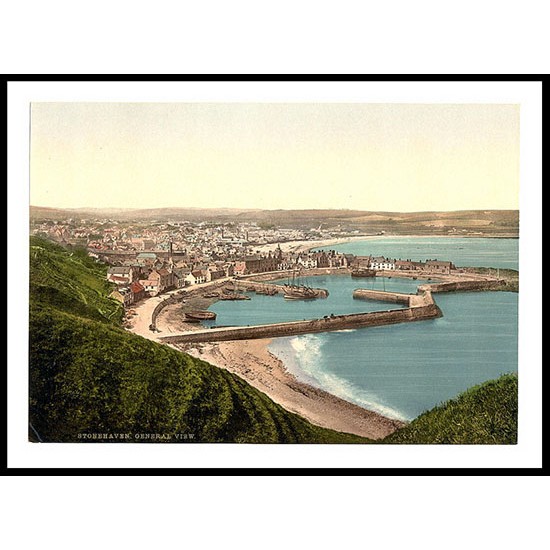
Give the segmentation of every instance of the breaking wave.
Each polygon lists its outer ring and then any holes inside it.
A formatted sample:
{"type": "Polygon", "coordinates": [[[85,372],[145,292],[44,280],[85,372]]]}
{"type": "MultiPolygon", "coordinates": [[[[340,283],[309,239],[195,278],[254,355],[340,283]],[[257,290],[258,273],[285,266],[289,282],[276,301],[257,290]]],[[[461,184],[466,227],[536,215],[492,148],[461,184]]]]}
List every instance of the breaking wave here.
{"type": "MultiPolygon", "coordinates": [[[[305,382],[315,386],[343,399],[389,418],[406,421],[412,420],[399,411],[387,405],[377,396],[371,392],[357,387],[353,383],[342,378],[324,368],[322,348],[326,341],[323,335],[308,334],[289,338],[288,342],[292,351],[292,361],[289,369],[298,378],[305,382]]],[[[280,358],[289,360],[287,354],[282,353],[280,358]]]]}

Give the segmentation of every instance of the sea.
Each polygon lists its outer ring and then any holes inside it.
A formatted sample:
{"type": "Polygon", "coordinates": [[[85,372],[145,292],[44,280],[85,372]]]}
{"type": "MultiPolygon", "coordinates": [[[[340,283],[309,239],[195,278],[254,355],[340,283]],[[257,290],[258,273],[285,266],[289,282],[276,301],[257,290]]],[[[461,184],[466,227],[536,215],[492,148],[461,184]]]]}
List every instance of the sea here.
{"type": "MultiPolygon", "coordinates": [[[[435,299],[444,314],[441,318],[413,323],[277,338],[273,339],[269,348],[298,379],[388,417],[408,421],[473,386],[509,372],[518,372],[518,294],[509,292],[467,292],[463,293],[435,294],[435,299]]],[[[289,301],[280,296],[267,296],[250,293],[251,301],[218,301],[209,308],[217,313],[217,321],[204,324],[242,326],[322,317],[326,315],[383,310],[400,307],[396,304],[352,299],[352,291],[358,288],[414,293],[418,285],[427,281],[392,278],[352,278],[348,275],[325,275],[308,278],[303,284],[328,289],[328,298],[309,301],[289,301]]],[[[429,259],[450,260],[458,266],[479,266],[518,269],[518,239],[427,238],[383,237],[335,245],[327,248],[358,255],[380,255],[417,261],[429,259]]]]}

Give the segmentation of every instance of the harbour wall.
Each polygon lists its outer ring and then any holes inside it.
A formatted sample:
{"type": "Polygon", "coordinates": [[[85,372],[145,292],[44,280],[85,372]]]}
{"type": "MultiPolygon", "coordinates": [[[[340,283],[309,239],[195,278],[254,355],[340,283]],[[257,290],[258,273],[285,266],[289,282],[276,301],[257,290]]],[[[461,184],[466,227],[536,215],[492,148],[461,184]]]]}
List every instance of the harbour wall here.
{"type": "Polygon", "coordinates": [[[478,291],[489,290],[498,287],[504,283],[504,280],[498,279],[493,279],[491,280],[471,280],[447,282],[443,282],[432,284],[426,284],[418,286],[418,291],[429,291],[435,293],[465,291],[478,291]]]}
{"type": "Polygon", "coordinates": [[[203,294],[207,291],[211,292],[216,290],[225,285],[228,281],[221,281],[217,283],[209,284],[208,287],[196,287],[188,290],[182,289],[175,293],[171,294],[156,306],[151,314],[151,325],[153,329],[156,329],[156,321],[159,315],[166,306],[183,302],[187,298],[197,295],[203,294]]]}
{"type": "Polygon", "coordinates": [[[179,295],[171,295],[158,304],[154,309],[151,314],[151,327],[156,330],[156,321],[158,316],[165,307],[172,304],[175,304],[182,301],[183,296],[179,295]]]}
{"type": "Polygon", "coordinates": [[[395,303],[400,303],[411,307],[411,299],[414,295],[383,291],[363,289],[357,289],[353,291],[353,299],[359,299],[374,300],[395,303]]]}
{"type": "MultiPolygon", "coordinates": [[[[258,273],[253,273],[239,276],[237,280],[245,280],[266,281],[278,279],[286,279],[292,276],[292,270],[277,270],[279,271],[274,271],[258,273]]],[[[350,275],[351,271],[349,268],[343,267],[326,267],[322,268],[305,268],[300,271],[300,277],[309,277],[325,275],[350,275]]]]}
{"type": "MultiPolygon", "coordinates": [[[[255,339],[290,336],[303,334],[388,325],[409,322],[433,319],[441,316],[442,314],[438,306],[430,299],[427,305],[385,311],[340,315],[318,319],[242,327],[211,329],[161,337],[160,341],[173,344],[185,344],[209,342],[255,339]]],[[[426,293],[426,298],[430,293],[426,293]]]]}

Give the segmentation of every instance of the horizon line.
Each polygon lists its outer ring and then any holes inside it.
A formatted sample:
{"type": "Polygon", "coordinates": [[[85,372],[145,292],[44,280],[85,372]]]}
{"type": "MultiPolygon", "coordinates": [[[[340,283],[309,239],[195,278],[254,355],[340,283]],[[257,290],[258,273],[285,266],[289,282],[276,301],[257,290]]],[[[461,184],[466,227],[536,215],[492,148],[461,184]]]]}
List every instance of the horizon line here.
{"type": "Polygon", "coordinates": [[[321,211],[325,210],[332,211],[353,211],[383,213],[424,213],[461,212],[502,211],[519,211],[519,208],[481,208],[437,210],[366,210],[359,208],[287,208],[233,207],[220,207],[174,206],[142,207],[120,207],[114,206],[96,207],[92,206],[78,207],[66,207],[35,205],[29,203],[29,208],[41,208],[55,210],[75,211],[96,210],[117,210],[131,212],[131,211],[164,210],[173,210],[177,209],[184,210],[230,210],[253,211],[321,211]]]}

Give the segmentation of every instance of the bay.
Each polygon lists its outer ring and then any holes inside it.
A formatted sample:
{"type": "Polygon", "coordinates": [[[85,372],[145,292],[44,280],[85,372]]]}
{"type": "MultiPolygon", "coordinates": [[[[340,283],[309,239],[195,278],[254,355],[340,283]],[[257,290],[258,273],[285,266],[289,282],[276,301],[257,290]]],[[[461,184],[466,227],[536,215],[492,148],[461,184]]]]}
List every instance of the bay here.
{"type": "Polygon", "coordinates": [[[504,268],[519,270],[519,239],[497,238],[467,238],[445,237],[374,237],[364,240],[360,240],[329,246],[322,249],[364,256],[384,256],[396,259],[409,259],[413,261],[437,260],[451,261],[458,267],[481,267],[504,268]]]}
{"type": "MultiPolygon", "coordinates": [[[[509,372],[517,372],[517,331],[518,294],[505,292],[475,292],[433,295],[444,316],[434,320],[380,327],[313,334],[273,339],[269,348],[297,378],[349,401],[393,418],[411,420],[423,412],[473,386],[509,372]]],[[[219,301],[209,308],[218,314],[217,320],[209,325],[248,325],[325,317],[325,315],[384,310],[401,306],[387,303],[352,299],[352,291],[358,287],[412,293],[424,280],[399,279],[395,277],[358,279],[345,275],[325,275],[310,278],[304,283],[329,290],[329,298],[309,301],[288,301],[279,296],[266,296],[250,293],[251,301],[219,301]]],[[[417,260],[438,259],[453,261],[457,266],[479,266],[517,269],[517,239],[396,238],[392,237],[337,245],[330,248],[359,255],[379,255],[417,260]]]]}

